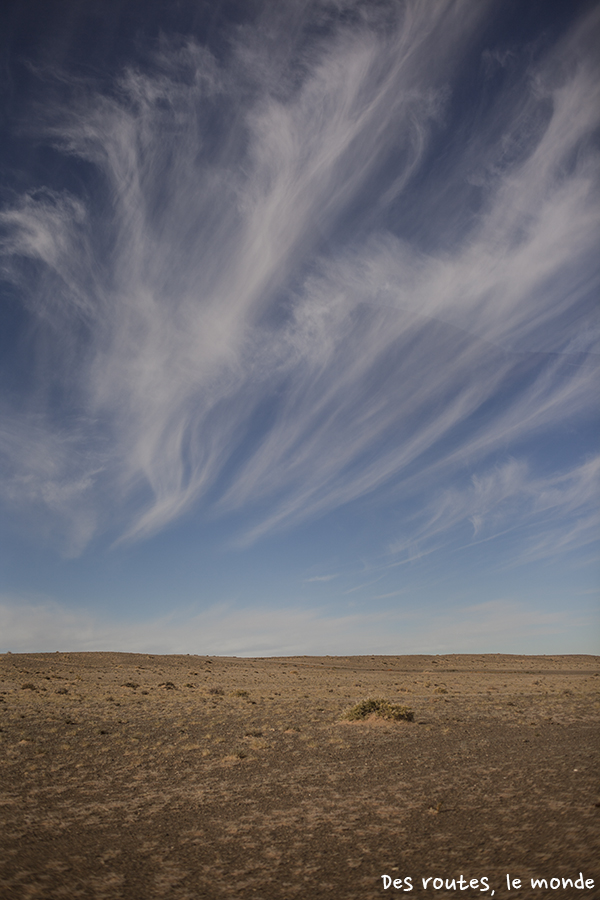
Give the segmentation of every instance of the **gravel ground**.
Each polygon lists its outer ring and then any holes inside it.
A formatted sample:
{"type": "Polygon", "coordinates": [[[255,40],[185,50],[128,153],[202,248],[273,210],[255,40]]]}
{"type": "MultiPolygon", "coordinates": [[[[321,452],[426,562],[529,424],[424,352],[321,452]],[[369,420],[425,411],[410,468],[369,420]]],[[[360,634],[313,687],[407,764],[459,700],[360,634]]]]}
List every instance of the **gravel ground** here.
{"type": "Polygon", "coordinates": [[[600,696],[599,657],[586,656],[533,657],[489,655],[245,659],[105,653],[59,653],[0,655],[0,896],[6,900],[100,898],[119,900],[258,898],[265,900],[367,900],[382,897],[588,898],[600,898],[600,696]],[[350,706],[369,696],[412,708],[414,722],[371,718],[354,724],[342,718],[350,706]],[[531,879],[546,879],[549,887],[531,887],[531,879]]]}

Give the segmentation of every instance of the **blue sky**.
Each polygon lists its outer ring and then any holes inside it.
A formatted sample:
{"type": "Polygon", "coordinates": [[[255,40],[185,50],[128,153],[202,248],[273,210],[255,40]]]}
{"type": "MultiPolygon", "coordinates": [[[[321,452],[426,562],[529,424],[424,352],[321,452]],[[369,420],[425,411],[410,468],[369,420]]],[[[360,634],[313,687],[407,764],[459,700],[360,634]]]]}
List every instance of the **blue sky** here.
{"type": "Polygon", "coordinates": [[[599,341],[600,9],[596,3],[307,0],[243,3],[29,2],[8,2],[2,15],[0,254],[0,651],[117,650],[248,655],[493,652],[522,653],[598,653],[598,385],[599,341]]]}

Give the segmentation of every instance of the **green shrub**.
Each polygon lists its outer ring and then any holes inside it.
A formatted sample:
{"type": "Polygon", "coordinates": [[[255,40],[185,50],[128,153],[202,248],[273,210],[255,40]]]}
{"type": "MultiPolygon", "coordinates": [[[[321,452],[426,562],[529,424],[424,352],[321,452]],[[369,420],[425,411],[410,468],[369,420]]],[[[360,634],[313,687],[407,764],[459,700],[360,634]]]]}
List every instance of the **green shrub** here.
{"type": "Polygon", "coordinates": [[[373,715],[392,720],[397,720],[414,721],[414,713],[409,707],[393,704],[384,699],[374,699],[370,698],[361,701],[346,712],[344,718],[351,721],[361,720],[373,715]]]}

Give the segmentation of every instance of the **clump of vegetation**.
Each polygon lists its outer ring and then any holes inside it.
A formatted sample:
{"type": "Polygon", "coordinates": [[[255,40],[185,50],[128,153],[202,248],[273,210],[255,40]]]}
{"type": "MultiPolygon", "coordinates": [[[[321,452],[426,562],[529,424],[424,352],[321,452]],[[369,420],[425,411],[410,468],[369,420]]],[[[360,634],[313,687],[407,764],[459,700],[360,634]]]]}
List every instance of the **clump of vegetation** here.
{"type": "Polygon", "coordinates": [[[22,683],[21,689],[26,690],[36,690],[36,687],[34,683],[28,682],[23,684],[22,683]]]}
{"type": "Polygon", "coordinates": [[[387,719],[399,721],[399,720],[414,721],[414,714],[413,710],[406,706],[392,704],[388,700],[369,698],[361,701],[346,712],[344,718],[351,721],[356,721],[368,718],[369,716],[374,715],[387,719]]]}
{"type": "Polygon", "coordinates": [[[231,696],[234,696],[242,698],[246,698],[249,696],[249,692],[246,690],[241,689],[237,689],[231,693],[231,696]]]}

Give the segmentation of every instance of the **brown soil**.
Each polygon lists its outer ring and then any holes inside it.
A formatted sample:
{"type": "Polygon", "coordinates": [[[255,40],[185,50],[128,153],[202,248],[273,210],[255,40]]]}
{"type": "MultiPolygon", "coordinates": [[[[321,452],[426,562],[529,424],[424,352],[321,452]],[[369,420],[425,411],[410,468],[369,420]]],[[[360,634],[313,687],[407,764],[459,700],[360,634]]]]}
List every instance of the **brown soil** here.
{"type": "Polygon", "coordinates": [[[451,897],[554,898],[600,897],[599,657],[431,656],[244,659],[105,653],[0,655],[0,895],[8,900],[69,898],[216,900],[223,898],[370,900],[379,897],[451,897]],[[414,722],[371,719],[357,723],[343,721],[343,711],[368,696],[413,708],[414,722]],[[581,872],[589,886],[532,889],[530,878],[578,878],[581,872]],[[424,886],[421,878],[459,879],[479,879],[471,888],[424,886]],[[411,880],[413,891],[384,886],[382,875],[411,880]],[[521,879],[522,888],[507,890],[506,874],[521,879]]]}

